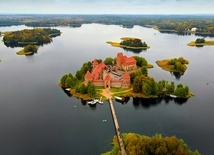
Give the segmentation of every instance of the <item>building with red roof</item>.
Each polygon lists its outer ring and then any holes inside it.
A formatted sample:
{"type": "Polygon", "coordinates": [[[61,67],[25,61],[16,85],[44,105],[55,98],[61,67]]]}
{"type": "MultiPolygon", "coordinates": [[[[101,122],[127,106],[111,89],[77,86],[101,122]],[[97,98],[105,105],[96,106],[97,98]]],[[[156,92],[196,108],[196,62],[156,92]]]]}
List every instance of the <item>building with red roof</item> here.
{"type": "MultiPolygon", "coordinates": [[[[126,70],[126,71],[123,75],[120,75],[115,72],[112,72],[110,68],[106,66],[106,65],[104,62],[98,63],[99,62],[95,59],[92,63],[92,72],[87,71],[86,75],[84,76],[85,82],[86,83],[91,82],[96,86],[102,86],[106,88],[115,87],[129,87],[130,85],[130,76],[128,72],[127,71],[129,71],[137,68],[136,64],[136,60],[132,57],[128,57],[123,55],[122,53],[118,53],[116,63],[117,61],[116,68],[119,69],[126,70]]],[[[114,68],[115,68],[115,66],[111,66],[114,68]]]]}
{"type": "Polygon", "coordinates": [[[121,52],[117,54],[117,59],[116,63],[117,67],[119,70],[123,70],[128,71],[133,70],[137,68],[136,61],[134,58],[135,57],[130,57],[124,56],[122,52],[121,52]]]}

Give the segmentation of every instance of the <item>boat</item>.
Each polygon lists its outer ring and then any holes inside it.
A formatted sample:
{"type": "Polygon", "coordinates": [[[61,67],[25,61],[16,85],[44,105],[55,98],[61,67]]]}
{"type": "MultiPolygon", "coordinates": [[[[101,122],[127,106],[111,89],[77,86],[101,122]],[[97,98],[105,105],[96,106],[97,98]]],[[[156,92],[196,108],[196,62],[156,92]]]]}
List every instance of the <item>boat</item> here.
{"type": "Polygon", "coordinates": [[[102,104],[103,104],[102,99],[101,101],[102,98],[98,99],[95,99],[91,101],[87,101],[87,103],[93,105],[97,103],[102,104]]]}
{"type": "Polygon", "coordinates": [[[177,96],[175,95],[170,94],[169,96],[173,98],[177,98],[177,96]]]}
{"type": "Polygon", "coordinates": [[[120,101],[124,101],[124,99],[126,98],[122,97],[115,96],[115,99],[120,101]]]}
{"type": "Polygon", "coordinates": [[[93,101],[87,101],[88,104],[93,105],[97,103],[93,101]]]}
{"type": "Polygon", "coordinates": [[[71,90],[71,88],[67,88],[64,90],[69,91],[71,90]]]}

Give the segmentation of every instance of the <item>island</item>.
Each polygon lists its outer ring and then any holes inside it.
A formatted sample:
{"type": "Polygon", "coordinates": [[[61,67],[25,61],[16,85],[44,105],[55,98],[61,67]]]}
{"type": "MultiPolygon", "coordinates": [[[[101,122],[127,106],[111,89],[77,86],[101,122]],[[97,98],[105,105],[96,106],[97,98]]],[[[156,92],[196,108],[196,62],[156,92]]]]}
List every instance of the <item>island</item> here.
{"type": "Polygon", "coordinates": [[[17,55],[32,55],[37,52],[39,47],[35,45],[28,45],[24,47],[24,49],[18,52],[17,51],[17,55]]]}
{"type": "MultiPolygon", "coordinates": [[[[197,149],[193,151],[185,144],[183,139],[179,139],[174,136],[166,137],[164,137],[160,134],[155,134],[155,135],[151,137],[134,133],[124,133],[122,135],[124,142],[125,148],[127,155],[145,155],[149,154],[154,155],[158,155],[162,154],[164,155],[168,154],[179,155],[183,154],[194,155],[200,155],[200,154],[197,149]]],[[[102,155],[116,155],[121,154],[121,153],[117,138],[118,137],[114,136],[112,144],[113,144],[113,147],[111,151],[101,154],[102,155]]]]}
{"type": "Polygon", "coordinates": [[[156,61],[157,65],[160,67],[164,70],[172,72],[176,72],[181,74],[185,74],[183,73],[185,72],[187,68],[187,64],[189,64],[189,61],[184,59],[183,57],[178,57],[180,58],[169,59],[156,61]]]}
{"type": "Polygon", "coordinates": [[[120,47],[126,49],[124,50],[138,51],[145,50],[149,48],[150,48],[146,43],[141,41],[141,39],[137,38],[128,37],[124,37],[120,39],[123,40],[119,43],[120,42],[114,42],[108,41],[107,43],[115,47],[120,47]]]}
{"type": "Polygon", "coordinates": [[[38,46],[52,42],[52,38],[60,35],[61,34],[60,30],[48,28],[36,28],[32,29],[26,29],[18,31],[8,32],[4,32],[3,43],[8,47],[25,47],[24,49],[16,53],[19,55],[31,55],[36,52],[37,52],[38,48],[38,46]]]}
{"type": "Polygon", "coordinates": [[[194,94],[189,91],[189,87],[181,84],[175,85],[174,82],[170,82],[163,80],[156,82],[153,78],[148,76],[148,68],[154,67],[148,63],[144,57],[135,56],[127,57],[122,53],[118,53],[116,58],[107,58],[103,61],[100,59],[96,59],[91,62],[84,63],[80,70],[77,71],[75,76],[70,73],[63,76],[62,77],[59,84],[63,89],[68,91],[72,95],[76,97],[80,98],[84,100],[91,100],[94,98],[100,98],[107,99],[106,91],[109,90],[112,97],[116,99],[116,96],[127,97],[150,98],[157,98],[163,95],[170,96],[174,98],[191,98],[194,94]]]}
{"type": "Polygon", "coordinates": [[[191,46],[202,47],[205,46],[213,46],[214,44],[214,40],[206,40],[203,38],[198,38],[194,41],[192,41],[186,45],[191,46]]]}

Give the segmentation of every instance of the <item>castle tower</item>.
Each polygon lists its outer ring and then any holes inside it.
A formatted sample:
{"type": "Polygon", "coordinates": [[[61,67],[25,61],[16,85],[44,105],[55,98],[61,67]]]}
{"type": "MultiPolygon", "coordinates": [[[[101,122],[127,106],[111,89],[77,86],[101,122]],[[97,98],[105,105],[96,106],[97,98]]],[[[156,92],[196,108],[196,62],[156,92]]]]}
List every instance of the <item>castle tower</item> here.
{"type": "Polygon", "coordinates": [[[93,69],[99,64],[95,58],[92,64],[93,69]]]}
{"type": "Polygon", "coordinates": [[[123,62],[123,56],[122,52],[121,52],[117,54],[117,58],[116,63],[117,69],[121,69],[123,62]]]}

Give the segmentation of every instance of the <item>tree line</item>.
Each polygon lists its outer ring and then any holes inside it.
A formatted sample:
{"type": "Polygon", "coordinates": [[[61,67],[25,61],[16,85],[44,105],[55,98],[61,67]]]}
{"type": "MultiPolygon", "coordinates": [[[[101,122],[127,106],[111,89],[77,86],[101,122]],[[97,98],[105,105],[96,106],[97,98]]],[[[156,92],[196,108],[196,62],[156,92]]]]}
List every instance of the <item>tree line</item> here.
{"type": "Polygon", "coordinates": [[[86,84],[83,83],[84,79],[84,77],[87,71],[91,71],[92,69],[92,62],[88,61],[87,63],[84,63],[80,69],[80,70],[77,71],[75,76],[70,73],[68,74],[63,75],[61,78],[60,83],[63,88],[69,88],[74,89],[75,93],[87,94],[91,97],[95,97],[94,96],[96,93],[94,84],[93,84],[90,82],[86,84]]]}
{"type": "Polygon", "coordinates": [[[120,45],[123,45],[131,47],[147,47],[147,45],[144,41],[143,43],[140,39],[134,38],[136,39],[126,39],[120,42],[120,45]]]}
{"type": "Polygon", "coordinates": [[[166,64],[171,65],[172,65],[171,71],[172,70],[173,70],[177,71],[181,73],[184,73],[186,69],[186,65],[184,64],[189,64],[189,62],[182,57],[177,58],[179,59],[176,58],[172,59],[166,64]]]}
{"type": "Polygon", "coordinates": [[[3,38],[4,44],[7,46],[13,47],[24,46],[27,44],[43,45],[44,44],[49,43],[52,41],[52,37],[53,37],[57,36],[61,34],[60,30],[48,28],[35,28],[33,29],[26,29],[18,31],[8,32],[6,32],[3,38]]]}
{"type": "MultiPolygon", "coordinates": [[[[168,81],[164,80],[163,80],[156,82],[153,78],[148,76],[141,75],[139,76],[134,77],[133,84],[133,92],[137,93],[141,93],[147,96],[156,96],[164,94],[169,95],[169,94],[173,94],[179,97],[184,98],[188,97],[189,93],[189,87],[187,86],[183,86],[182,84],[178,84],[177,87],[174,82],[169,83],[168,81]]],[[[133,78],[132,75],[131,78],[133,78]]]]}
{"type": "MultiPolygon", "coordinates": [[[[155,134],[154,136],[150,137],[133,133],[123,133],[122,136],[124,141],[124,145],[127,155],[199,155],[201,154],[197,150],[193,151],[184,143],[183,139],[179,139],[174,136],[166,137],[164,137],[160,134],[155,134]]],[[[112,150],[106,153],[102,154],[103,155],[117,155],[121,154],[121,153],[117,138],[118,137],[114,136],[113,141],[113,146],[112,150]]]]}
{"type": "Polygon", "coordinates": [[[2,16],[0,22],[0,26],[23,25],[37,27],[63,26],[80,27],[82,24],[97,23],[109,25],[121,25],[127,28],[131,28],[135,25],[150,27],[155,27],[161,30],[169,30],[180,33],[185,32],[196,26],[197,30],[196,33],[210,35],[214,35],[214,16],[208,16],[204,15],[204,16],[199,15],[195,16],[187,15],[166,15],[168,16],[162,15],[131,15],[133,16],[125,15],[41,15],[43,16],[37,15],[28,15],[24,16],[14,15],[9,16],[2,16]]]}

